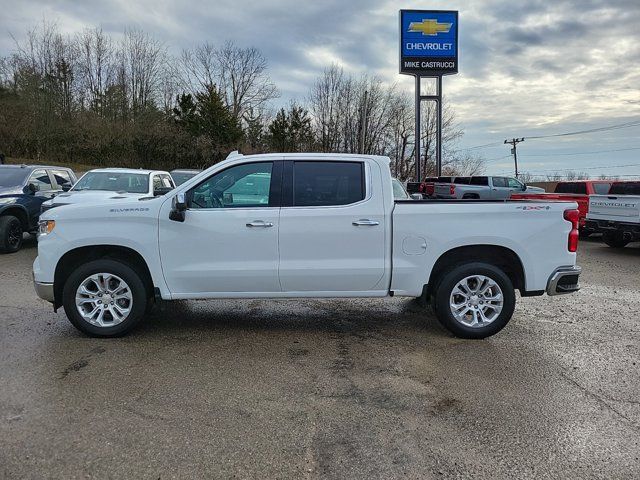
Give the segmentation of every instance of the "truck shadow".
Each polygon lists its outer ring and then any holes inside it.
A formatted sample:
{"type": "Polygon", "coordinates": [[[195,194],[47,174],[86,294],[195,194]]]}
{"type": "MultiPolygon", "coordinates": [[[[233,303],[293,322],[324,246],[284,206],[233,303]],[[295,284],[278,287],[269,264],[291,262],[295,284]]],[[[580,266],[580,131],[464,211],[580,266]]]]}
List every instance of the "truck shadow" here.
{"type": "Polygon", "coordinates": [[[242,330],[265,331],[281,331],[285,330],[325,332],[342,332],[360,336],[387,335],[387,330],[398,332],[418,332],[432,336],[452,337],[441,326],[429,308],[416,299],[373,300],[369,299],[298,299],[294,300],[236,300],[180,301],[167,302],[155,307],[149,316],[130,335],[141,336],[188,335],[196,332],[215,334],[242,330]]]}

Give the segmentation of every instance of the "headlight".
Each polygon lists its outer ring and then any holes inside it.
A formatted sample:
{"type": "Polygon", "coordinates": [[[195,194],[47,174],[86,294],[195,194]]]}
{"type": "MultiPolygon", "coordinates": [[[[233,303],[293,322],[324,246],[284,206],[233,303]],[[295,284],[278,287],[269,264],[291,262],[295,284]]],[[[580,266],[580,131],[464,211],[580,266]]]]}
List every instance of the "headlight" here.
{"type": "Polygon", "coordinates": [[[43,220],[39,221],[39,227],[38,231],[40,236],[46,235],[52,232],[55,226],[55,221],[51,220],[43,220]]]}

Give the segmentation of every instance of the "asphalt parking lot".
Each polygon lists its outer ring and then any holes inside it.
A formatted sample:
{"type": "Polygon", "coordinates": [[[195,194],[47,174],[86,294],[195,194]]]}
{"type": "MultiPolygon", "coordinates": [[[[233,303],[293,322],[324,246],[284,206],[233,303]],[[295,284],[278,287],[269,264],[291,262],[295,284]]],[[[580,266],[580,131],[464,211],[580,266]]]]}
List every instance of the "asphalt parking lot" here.
{"type": "Polygon", "coordinates": [[[61,310],[55,315],[47,303],[36,298],[31,285],[31,264],[37,252],[32,238],[21,253],[0,256],[0,477],[13,478],[439,478],[479,476],[488,478],[639,478],[640,468],[640,244],[616,251],[595,240],[581,242],[579,262],[584,268],[581,293],[569,296],[520,299],[512,322],[499,335],[483,341],[466,341],[453,338],[414,300],[209,301],[177,302],[159,310],[127,338],[102,340],[84,337],[69,324],[61,310]]]}

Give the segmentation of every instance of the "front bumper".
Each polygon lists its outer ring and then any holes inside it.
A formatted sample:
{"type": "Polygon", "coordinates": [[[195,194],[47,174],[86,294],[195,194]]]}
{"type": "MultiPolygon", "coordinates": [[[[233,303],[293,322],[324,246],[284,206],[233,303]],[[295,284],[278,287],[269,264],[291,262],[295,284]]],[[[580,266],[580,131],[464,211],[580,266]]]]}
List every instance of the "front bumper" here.
{"type": "Polygon", "coordinates": [[[546,290],[547,294],[551,296],[576,292],[580,289],[579,279],[582,269],[578,266],[574,266],[570,267],[561,267],[555,270],[548,281],[546,290]]]}
{"type": "Polygon", "coordinates": [[[40,298],[52,303],[54,302],[54,287],[53,283],[46,283],[38,282],[34,280],[34,287],[37,294],[40,298]]]}

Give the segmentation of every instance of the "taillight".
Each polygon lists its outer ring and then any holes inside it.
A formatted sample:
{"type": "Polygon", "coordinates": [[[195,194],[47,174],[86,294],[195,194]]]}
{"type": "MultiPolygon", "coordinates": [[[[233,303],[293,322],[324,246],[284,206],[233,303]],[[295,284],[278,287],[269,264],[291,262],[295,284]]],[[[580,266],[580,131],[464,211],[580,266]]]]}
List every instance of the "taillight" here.
{"type": "Polygon", "coordinates": [[[454,195],[455,193],[455,186],[456,185],[452,184],[450,186],[450,195],[454,195]]]}
{"type": "Polygon", "coordinates": [[[579,238],[579,223],[580,215],[579,210],[576,209],[564,210],[564,219],[572,223],[572,228],[569,233],[568,240],[568,250],[571,252],[576,252],[577,250],[579,238]]]}

